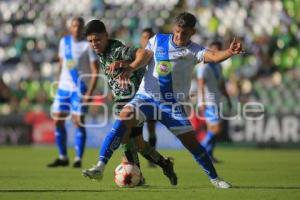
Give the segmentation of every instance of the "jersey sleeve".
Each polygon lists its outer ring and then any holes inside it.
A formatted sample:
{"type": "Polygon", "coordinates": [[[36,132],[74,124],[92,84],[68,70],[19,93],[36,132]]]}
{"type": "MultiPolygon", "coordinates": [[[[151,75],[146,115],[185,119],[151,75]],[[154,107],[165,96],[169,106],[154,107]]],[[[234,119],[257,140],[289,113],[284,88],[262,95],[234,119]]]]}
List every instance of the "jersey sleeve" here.
{"type": "Polygon", "coordinates": [[[59,43],[58,55],[60,59],[63,59],[65,55],[63,54],[65,54],[64,49],[64,41],[62,38],[59,43]]]}
{"type": "Polygon", "coordinates": [[[97,60],[97,56],[95,52],[93,51],[91,47],[90,46],[88,50],[89,60],[90,64],[91,63],[96,61],[97,60]]]}
{"type": "Polygon", "coordinates": [[[207,50],[203,47],[199,45],[197,45],[195,49],[195,54],[196,60],[198,63],[203,62],[204,62],[204,55],[207,50]]]}
{"type": "Polygon", "coordinates": [[[154,48],[156,39],[156,35],[155,35],[151,38],[150,38],[145,48],[145,49],[149,50],[154,51],[154,48]]]}
{"type": "Polygon", "coordinates": [[[119,47],[118,46],[116,53],[115,57],[116,57],[122,60],[133,61],[135,58],[136,53],[137,49],[138,48],[133,47],[129,47],[124,45],[119,47]]]}

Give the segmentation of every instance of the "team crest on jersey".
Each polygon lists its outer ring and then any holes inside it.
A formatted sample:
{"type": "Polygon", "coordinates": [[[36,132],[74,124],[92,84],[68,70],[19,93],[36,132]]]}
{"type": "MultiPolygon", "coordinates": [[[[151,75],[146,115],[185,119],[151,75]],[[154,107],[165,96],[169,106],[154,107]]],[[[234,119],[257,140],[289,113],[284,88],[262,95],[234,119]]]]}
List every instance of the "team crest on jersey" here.
{"type": "Polygon", "coordinates": [[[163,76],[167,75],[171,73],[173,67],[171,63],[167,61],[161,61],[157,64],[156,69],[158,74],[163,76]]]}
{"type": "Polygon", "coordinates": [[[68,69],[70,69],[75,68],[77,63],[76,62],[75,60],[71,59],[70,59],[66,61],[66,65],[68,69]]]}

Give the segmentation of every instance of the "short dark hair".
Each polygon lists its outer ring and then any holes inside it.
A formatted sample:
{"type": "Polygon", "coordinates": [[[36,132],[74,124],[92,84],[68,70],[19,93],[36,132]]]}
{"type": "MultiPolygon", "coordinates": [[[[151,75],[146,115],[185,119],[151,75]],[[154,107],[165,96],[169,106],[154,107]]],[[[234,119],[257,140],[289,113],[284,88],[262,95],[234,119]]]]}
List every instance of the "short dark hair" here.
{"type": "Polygon", "coordinates": [[[187,12],[182,12],[184,13],[181,13],[175,18],[174,23],[179,26],[179,27],[184,28],[188,27],[193,28],[195,27],[197,21],[196,17],[192,14],[187,12]]]}
{"type": "Polygon", "coordinates": [[[92,20],[90,21],[89,21],[85,27],[84,32],[85,37],[86,37],[91,34],[94,33],[102,33],[106,32],[106,28],[104,24],[101,20],[92,20]]]}
{"type": "Polygon", "coordinates": [[[143,29],[142,33],[146,32],[147,34],[148,32],[151,38],[154,34],[154,33],[152,29],[153,28],[147,28],[143,29]]]}
{"type": "Polygon", "coordinates": [[[72,21],[76,21],[80,23],[80,25],[84,26],[85,22],[83,18],[81,17],[74,17],[73,16],[72,21]]]}
{"type": "Polygon", "coordinates": [[[211,46],[217,46],[217,47],[219,50],[222,49],[222,43],[220,41],[216,40],[214,41],[213,41],[208,45],[211,46]]]}

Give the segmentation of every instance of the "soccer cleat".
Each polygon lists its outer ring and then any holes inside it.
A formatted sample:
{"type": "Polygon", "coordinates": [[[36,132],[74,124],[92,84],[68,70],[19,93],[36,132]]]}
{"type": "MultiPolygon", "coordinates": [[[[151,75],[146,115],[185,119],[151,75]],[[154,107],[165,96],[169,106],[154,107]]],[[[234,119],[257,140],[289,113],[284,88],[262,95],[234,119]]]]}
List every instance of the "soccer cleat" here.
{"type": "Polygon", "coordinates": [[[69,165],[69,160],[67,159],[63,160],[58,158],[56,160],[46,166],[50,168],[60,167],[64,167],[69,165]]]}
{"type": "Polygon", "coordinates": [[[148,163],[148,167],[151,168],[156,168],[156,164],[152,162],[149,161],[148,163]]]}
{"type": "Polygon", "coordinates": [[[170,181],[171,184],[173,185],[177,185],[177,176],[175,172],[174,171],[174,166],[173,159],[169,158],[167,158],[166,161],[166,165],[163,169],[163,172],[165,176],[167,176],[170,181]]]}
{"type": "Polygon", "coordinates": [[[231,188],[232,186],[231,184],[217,177],[217,178],[209,180],[211,181],[211,182],[216,188],[225,189],[231,188]]]}
{"type": "Polygon", "coordinates": [[[87,177],[93,180],[97,180],[100,181],[103,177],[103,172],[99,166],[96,166],[89,169],[85,170],[82,171],[82,175],[85,177],[87,177]]]}
{"type": "Polygon", "coordinates": [[[81,168],[82,162],[81,164],[81,160],[78,160],[74,162],[72,167],[75,168],[81,168]]]}

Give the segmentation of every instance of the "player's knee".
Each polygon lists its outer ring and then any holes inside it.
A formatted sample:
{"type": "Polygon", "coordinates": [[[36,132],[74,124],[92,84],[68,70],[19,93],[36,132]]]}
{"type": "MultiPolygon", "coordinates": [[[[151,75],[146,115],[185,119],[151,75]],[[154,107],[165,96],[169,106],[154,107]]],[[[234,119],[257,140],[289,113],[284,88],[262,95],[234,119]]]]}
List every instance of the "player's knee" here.
{"type": "Polygon", "coordinates": [[[119,116],[121,120],[128,121],[134,119],[134,109],[130,106],[125,106],[120,113],[121,114],[119,116]]]}
{"type": "Polygon", "coordinates": [[[124,121],[127,127],[128,128],[132,128],[136,126],[137,124],[137,123],[135,119],[135,115],[134,111],[132,107],[128,106],[129,107],[124,107],[122,111],[121,111],[119,116],[122,121],[124,121]]]}

